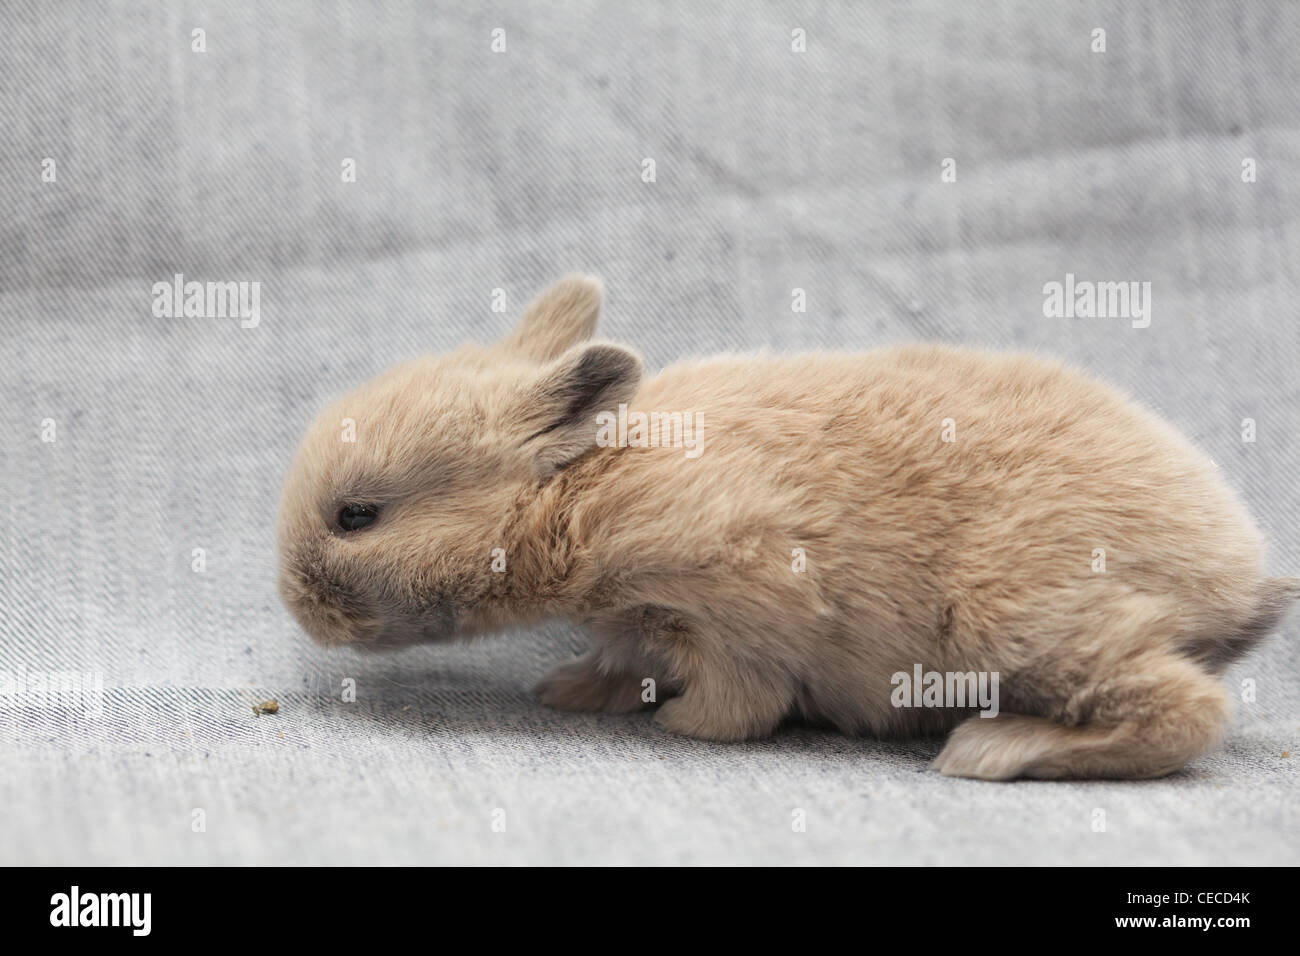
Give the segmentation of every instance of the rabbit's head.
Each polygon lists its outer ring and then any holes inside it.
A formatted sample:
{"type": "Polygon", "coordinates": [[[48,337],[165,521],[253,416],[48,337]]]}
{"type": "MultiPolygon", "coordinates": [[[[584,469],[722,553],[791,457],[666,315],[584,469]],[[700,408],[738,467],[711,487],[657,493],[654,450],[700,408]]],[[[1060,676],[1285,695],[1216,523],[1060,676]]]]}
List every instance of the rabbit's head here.
{"type": "Polygon", "coordinates": [[[507,623],[494,603],[511,556],[495,550],[519,536],[511,524],[552,477],[596,446],[596,413],[627,401],[640,383],[641,360],[620,345],[592,341],[603,295],[598,280],[572,275],[550,287],[531,304],[516,331],[492,347],[468,346],[444,356],[419,359],[389,371],[329,406],[307,430],[292,466],[281,502],[278,530],[281,596],[306,631],[321,644],[380,649],[477,633],[507,623]]]}

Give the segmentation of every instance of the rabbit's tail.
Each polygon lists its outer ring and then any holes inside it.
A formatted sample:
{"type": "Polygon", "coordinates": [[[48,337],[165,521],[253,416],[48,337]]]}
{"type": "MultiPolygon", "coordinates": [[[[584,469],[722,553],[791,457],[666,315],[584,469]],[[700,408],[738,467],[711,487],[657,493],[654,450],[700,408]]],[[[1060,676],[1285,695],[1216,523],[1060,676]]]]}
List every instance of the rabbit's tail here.
{"type": "Polygon", "coordinates": [[[1300,594],[1300,577],[1269,578],[1260,585],[1255,606],[1251,614],[1234,629],[1217,635],[1212,640],[1198,641],[1194,648],[1188,648],[1192,657],[1213,673],[1220,673],[1231,664],[1246,654],[1275,629],[1300,594]]]}

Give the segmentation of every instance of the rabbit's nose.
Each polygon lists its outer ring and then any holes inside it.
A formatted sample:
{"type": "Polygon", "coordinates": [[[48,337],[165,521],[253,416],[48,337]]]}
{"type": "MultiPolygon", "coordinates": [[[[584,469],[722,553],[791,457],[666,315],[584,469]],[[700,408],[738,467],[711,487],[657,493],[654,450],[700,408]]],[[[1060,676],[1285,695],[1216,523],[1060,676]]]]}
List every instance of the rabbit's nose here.
{"type": "Polygon", "coordinates": [[[362,622],[367,616],[366,603],[357,590],[319,562],[289,560],[283,568],[280,579],[280,592],[285,603],[305,631],[320,644],[334,646],[353,643],[358,640],[362,622]]]}

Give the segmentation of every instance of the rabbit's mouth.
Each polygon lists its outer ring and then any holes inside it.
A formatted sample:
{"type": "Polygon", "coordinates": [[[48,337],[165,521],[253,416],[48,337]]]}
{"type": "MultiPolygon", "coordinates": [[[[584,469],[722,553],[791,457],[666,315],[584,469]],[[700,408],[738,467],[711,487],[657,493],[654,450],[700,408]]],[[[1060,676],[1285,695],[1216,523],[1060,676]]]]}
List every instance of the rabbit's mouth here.
{"type": "Polygon", "coordinates": [[[323,554],[295,555],[281,567],[280,590],[285,603],[303,628],[317,643],[329,647],[349,646],[364,652],[385,652],[418,644],[445,641],[455,636],[459,617],[449,596],[439,591],[412,588],[399,583],[362,579],[337,567],[323,554]]]}
{"type": "Polygon", "coordinates": [[[350,645],[365,640],[366,634],[373,631],[376,623],[358,594],[334,576],[320,563],[309,562],[285,568],[280,579],[280,589],[283,600],[303,629],[319,644],[329,647],[350,645]]]}
{"type": "Polygon", "coordinates": [[[410,609],[410,613],[390,615],[385,621],[357,642],[356,647],[365,653],[378,653],[397,650],[419,644],[443,642],[455,637],[457,617],[451,602],[440,599],[422,603],[419,607],[410,609]]]}

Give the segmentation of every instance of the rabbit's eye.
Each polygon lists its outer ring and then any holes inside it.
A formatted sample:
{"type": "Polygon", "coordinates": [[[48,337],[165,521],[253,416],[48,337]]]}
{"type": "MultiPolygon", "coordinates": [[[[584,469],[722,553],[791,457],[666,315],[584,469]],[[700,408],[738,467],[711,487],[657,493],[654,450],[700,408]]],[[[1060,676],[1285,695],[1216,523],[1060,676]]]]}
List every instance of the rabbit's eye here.
{"type": "Polygon", "coordinates": [[[338,516],[338,525],[344,531],[356,531],[372,523],[378,517],[378,507],[370,505],[349,504],[342,507],[338,516]]]}

